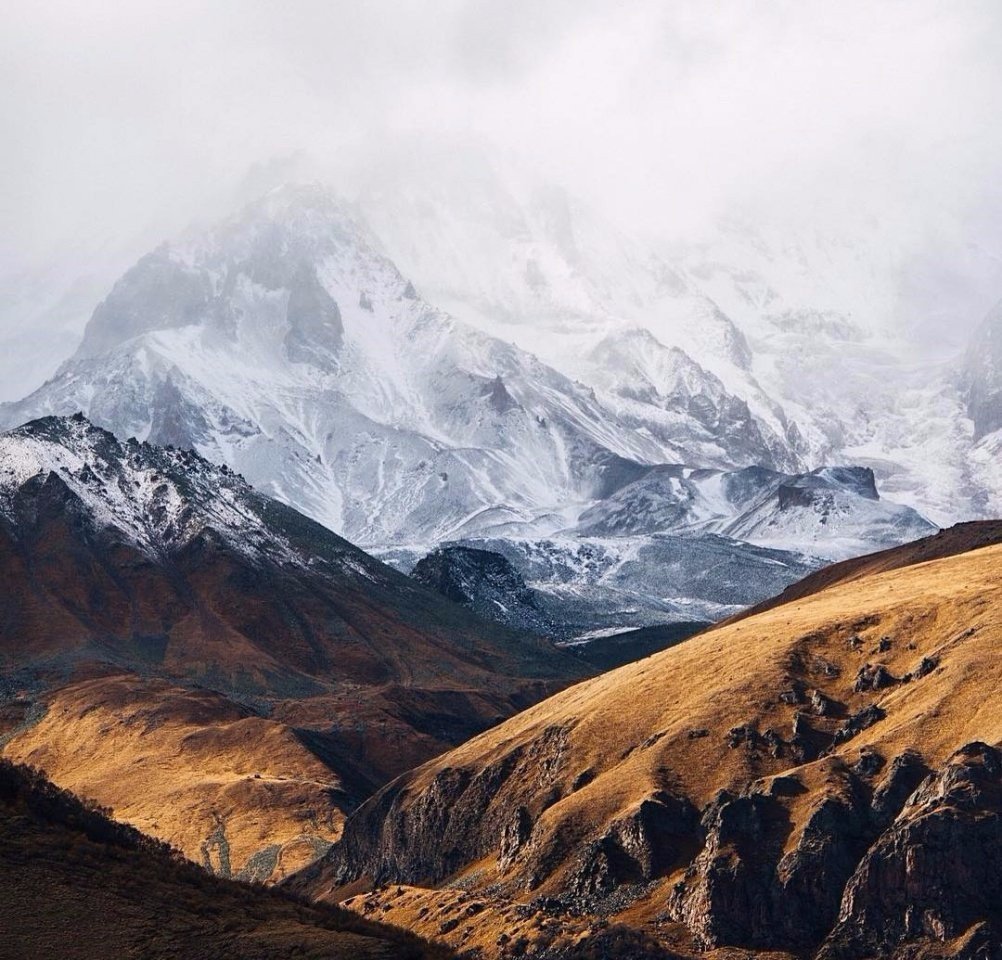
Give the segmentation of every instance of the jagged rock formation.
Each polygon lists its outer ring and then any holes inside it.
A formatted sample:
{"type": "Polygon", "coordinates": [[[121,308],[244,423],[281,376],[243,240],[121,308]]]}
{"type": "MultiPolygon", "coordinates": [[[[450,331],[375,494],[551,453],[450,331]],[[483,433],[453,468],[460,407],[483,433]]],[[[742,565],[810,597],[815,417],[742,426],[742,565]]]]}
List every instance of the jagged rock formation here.
{"type": "Polygon", "coordinates": [[[413,578],[451,600],[472,610],[481,617],[540,634],[554,634],[554,624],[542,609],[536,595],[505,556],[491,551],[459,546],[447,546],[439,548],[420,560],[410,573],[413,578]]]}
{"type": "Polygon", "coordinates": [[[690,470],[680,466],[654,466],[579,517],[578,532],[587,535],[625,535],[642,531],[668,533],[714,532],[735,539],[792,551],[801,550],[823,556],[840,557],[866,551],[867,545],[894,545],[934,533],[935,527],[910,508],[880,500],[872,469],[855,467],[822,468],[802,474],[782,474],[756,466],[734,471],[690,470]]]}
{"type": "Polygon", "coordinates": [[[191,451],[121,440],[76,416],[39,420],[0,437],[0,560],[7,587],[0,596],[0,658],[0,730],[7,754],[43,767],[62,785],[71,787],[223,873],[279,877],[317,856],[339,834],[342,817],[383,782],[538,699],[588,669],[543,640],[488,624],[380,563],[324,528],[255,490],[226,467],[216,467],[191,451]]]}
{"type": "MultiPolygon", "coordinates": [[[[1001,677],[994,603],[1001,592],[999,526],[983,531],[972,525],[875,558],[868,574],[854,560],[833,570],[819,588],[707,632],[656,656],[571,688],[400,779],[353,813],[332,852],[294,881],[322,898],[351,881],[418,884],[428,911],[435,909],[435,887],[460,885],[503,914],[509,904],[556,903],[557,928],[575,929],[575,915],[625,921],[681,956],[704,950],[780,951],[824,958],[998,957],[1002,951],[995,865],[1002,821],[1002,717],[992,704],[1001,677]],[[961,542],[994,545],[957,553],[961,542]]],[[[386,917],[394,917],[392,891],[377,894],[386,917]]]]}

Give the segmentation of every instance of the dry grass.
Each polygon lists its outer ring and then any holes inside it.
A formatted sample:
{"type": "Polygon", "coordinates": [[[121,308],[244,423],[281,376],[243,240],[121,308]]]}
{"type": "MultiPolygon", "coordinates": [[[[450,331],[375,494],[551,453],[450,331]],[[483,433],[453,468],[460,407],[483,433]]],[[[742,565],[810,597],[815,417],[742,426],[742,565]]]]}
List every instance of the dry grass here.
{"type": "Polygon", "coordinates": [[[340,786],[334,773],[305,748],[287,725],[251,715],[220,695],[183,689],[164,682],[115,677],[81,682],[55,692],[44,719],[12,740],[4,753],[10,758],[42,769],[61,786],[111,809],[115,817],[175,846],[193,860],[219,870],[224,859],[235,876],[255,853],[276,846],[275,880],[316,858],[316,841],[331,842],[339,835],[343,815],[328,793],[340,786]]]}
{"type": "MultiPolygon", "coordinates": [[[[704,807],[721,789],[742,790],[775,776],[793,774],[807,790],[789,802],[792,825],[787,844],[794,847],[807,816],[827,791],[841,789],[841,772],[870,750],[887,760],[913,749],[932,767],[971,740],[1002,744],[1002,712],[997,695],[1002,683],[1002,546],[991,546],[958,555],[860,575],[715,629],[670,650],[567,689],[419,769],[408,779],[405,808],[445,769],[483,770],[556,727],[566,731],[557,771],[551,778],[534,771],[538,782],[507,780],[489,802],[491,809],[508,809],[545,790],[552,798],[533,829],[533,846],[564,854],[533,895],[558,895],[565,890],[573,855],[585,838],[599,836],[650,794],[666,788],[704,807]],[[811,721],[831,734],[851,715],[869,706],[879,707],[886,717],[810,763],[732,746],[728,732],[743,725],[790,742],[795,713],[805,709],[780,695],[796,687],[818,691],[834,705],[829,714],[811,721]],[[917,672],[925,674],[881,689],[856,689],[856,676],[865,665],[882,666],[896,681],[917,672]],[[574,785],[584,770],[592,777],[584,786],[574,785]]],[[[454,898],[453,891],[408,892],[399,902],[385,890],[379,895],[377,916],[435,935],[429,923],[416,920],[416,911],[454,898]]],[[[479,892],[502,880],[525,890],[517,865],[507,876],[499,874],[494,857],[480,855],[450,879],[479,892]]],[[[630,924],[653,929],[675,875],[664,878],[628,910],[630,924]]],[[[494,932],[470,934],[490,958],[499,954],[488,943],[494,932]]],[[[452,932],[443,939],[458,944],[452,932]]]]}

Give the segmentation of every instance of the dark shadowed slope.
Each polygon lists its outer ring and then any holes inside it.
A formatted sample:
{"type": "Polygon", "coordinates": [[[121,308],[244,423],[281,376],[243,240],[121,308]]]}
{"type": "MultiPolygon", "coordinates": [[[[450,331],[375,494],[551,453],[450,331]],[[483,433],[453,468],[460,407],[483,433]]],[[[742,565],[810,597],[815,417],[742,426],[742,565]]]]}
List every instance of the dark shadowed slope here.
{"type": "Polygon", "coordinates": [[[292,956],[317,960],[431,960],[448,955],[440,948],[431,948],[406,933],[369,922],[337,908],[306,906],[272,890],[245,886],[208,875],[163,845],[103,816],[26,768],[0,761],[0,955],[7,960],[36,960],[47,957],[87,960],[178,958],[189,960],[273,960],[292,956]]]}

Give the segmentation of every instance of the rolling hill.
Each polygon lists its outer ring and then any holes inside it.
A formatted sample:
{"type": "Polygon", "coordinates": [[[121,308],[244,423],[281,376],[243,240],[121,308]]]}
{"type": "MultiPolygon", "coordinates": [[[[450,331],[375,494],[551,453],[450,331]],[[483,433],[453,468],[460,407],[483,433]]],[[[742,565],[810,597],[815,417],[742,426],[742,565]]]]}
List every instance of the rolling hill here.
{"type": "Polygon", "coordinates": [[[836,960],[869,958],[998,957],[1002,948],[998,859],[1002,854],[1002,715],[998,707],[1002,643],[1002,546],[998,524],[971,524],[869,559],[849,562],[791,592],[787,600],[719,626],[669,650],[568,689],[386,786],[349,818],[339,844],[291,882],[321,899],[357,895],[351,905],[372,915],[409,925],[454,945],[478,945],[486,957],[555,956],[612,923],[644,935],[652,956],[792,956],[836,960]]]}

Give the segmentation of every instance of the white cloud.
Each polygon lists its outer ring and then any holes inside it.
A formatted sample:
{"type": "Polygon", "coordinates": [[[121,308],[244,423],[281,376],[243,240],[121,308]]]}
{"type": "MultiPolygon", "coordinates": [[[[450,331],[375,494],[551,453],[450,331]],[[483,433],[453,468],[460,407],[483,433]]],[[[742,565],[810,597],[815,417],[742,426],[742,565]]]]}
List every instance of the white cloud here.
{"type": "Polygon", "coordinates": [[[798,226],[834,225],[863,214],[899,224],[927,258],[938,236],[966,234],[999,247],[997,178],[1002,149],[996,114],[1002,86],[1001,9],[995,2],[690,2],[607,3],[564,0],[403,0],[270,3],[263,0],[96,2],[42,0],[8,7],[0,48],[0,119],[6,142],[0,157],[0,274],[58,249],[115,237],[155,236],[221,204],[250,165],[301,150],[328,159],[347,149],[383,153],[399,130],[475,131],[520,154],[635,229],[672,234],[695,232],[733,205],[798,226]]]}

